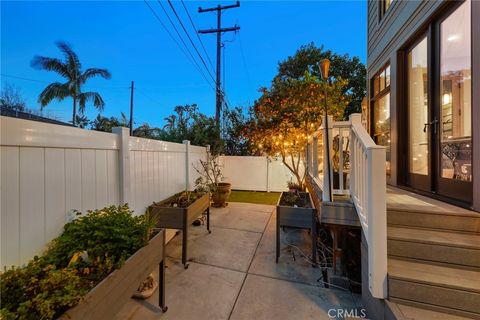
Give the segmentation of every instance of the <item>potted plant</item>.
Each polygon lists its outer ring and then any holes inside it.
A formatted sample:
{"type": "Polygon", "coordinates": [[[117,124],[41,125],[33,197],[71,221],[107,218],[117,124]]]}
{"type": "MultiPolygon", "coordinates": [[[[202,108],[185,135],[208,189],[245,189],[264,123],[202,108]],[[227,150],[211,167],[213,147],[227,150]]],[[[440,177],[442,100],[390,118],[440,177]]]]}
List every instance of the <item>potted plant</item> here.
{"type": "Polygon", "coordinates": [[[201,168],[194,167],[197,172],[200,176],[195,182],[197,189],[205,190],[210,193],[213,204],[213,207],[226,207],[228,198],[231,192],[231,184],[223,181],[225,179],[222,172],[222,168],[218,162],[218,155],[208,157],[207,161],[199,160],[201,168]]]}
{"type": "Polygon", "coordinates": [[[159,265],[161,287],[159,297],[159,305],[166,312],[164,289],[164,252],[165,234],[164,230],[154,230],[150,220],[145,216],[133,216],[127,205],[110,207],[90,212],[65,225],[63,233],[52,241],[47,251],[41,257],[36,257],[25,266],[9,270],[1,274],[1,319],[112,319],[123,304],[127,302],[143,280],[159,265]]]}
{"type": "Polygon", "coordinates": [[[312,261],[316,262],[316,214],[316,210],[314,207],[313,202],[308,192],[293,191],[291,192],[282,192],[277,204],[276,213],[276,262],[277,264],[280,254],[280,237],[281,227],[289,227],[310,229],[312,238],[312,261]]]}
{"type": "Polygon", "coordinates": [[[182,232],[182,262],[186,270],[188,268],[187,259],[187,252],[188,226],[202,214],[206,212],[207,220],[207,229],[210,234],[210,201],[208,193],[203,192],[199,189],[194,191],[184,191],[176,194],[162,201],[153,203],[148,210],[155,216],[157,221],[156,225],[160,228],[180,229],[182,232]]]}

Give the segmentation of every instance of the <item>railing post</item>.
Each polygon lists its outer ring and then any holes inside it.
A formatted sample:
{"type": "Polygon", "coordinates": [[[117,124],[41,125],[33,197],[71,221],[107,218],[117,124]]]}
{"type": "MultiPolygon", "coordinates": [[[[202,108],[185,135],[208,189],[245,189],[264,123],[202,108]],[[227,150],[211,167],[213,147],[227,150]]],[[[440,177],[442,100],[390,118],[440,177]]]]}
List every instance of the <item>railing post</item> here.
{"type": "Polygon", "coordinates": [[[269,177],[270,165],[270,161],[268,157],[265,157],[266,161],[266,191],[269,192],[270,192],[270,181],[269,177]]]}
{"type": "Polygon", "coordinates": [[[318,176],[318,137],[316,136],[313,137],[312,146],[312,158],[313,156],[312,167],[313,173],[311,173],[313,177],[317,178],[318,176]]]}
{"type": "Polygon", "coordinates": [[[311,148],[310,141],[307,141],[306,154],[306,167],[307,173],[311,173],[311,148]]]}
{"type": "Polygon", "coordinates": [[[129,138],[130,140],[129,128],[123,127],[114,127],[111,132],[119,136],[119,178],[120,186],[119,190],[120,200],[120,204],[124,204],[129,203],[132,207],[131,200],[131,195],[130,168],[130,151],[129,138]]]}
{"type": "Polygon", "coordinates": [[[183,140],[183,144],[185,144],[185,191],[188,191],[190,188],[190,141],[188,140],[183,140]]]}
{"type": "Polygon", "coordinates": [[[356,167],[357,163],[355,158],[356,150],[356,140],[354,135],[353,128],[357,125],[361,125],[361,114],[357,113],[356,113],[349,115],[350,125],[350,194],[353,194],[352,195],[358,191],[355,189],[356,177],[356,167]]]}
{"type": "MultiPolygon", "coordinates": [[[[324,150],[328,144],[329,148],[327,153],[325,149],[323,162],[324,162],[323,170],[324,174],[323,180],[324,188],[323,186],[322,200],[326,202],[332,201],[331,197],[332,193],[328,190],[332,190],[333,182],[333,172],[332,163],[331,159],[333,155],[333,149],[332,151],[333,143],[333,138],[332,134],[333,124],[333,116],[328,116],[328,128],[323,125],[324,130],[323,137],[324,150]],[[329,140],[327,144],[327,140],[326,142],[327,136],[329,140]],[[327,130],[329,131],[327,135],[327,130]]],[[[323,117],[323,124],[325,124],[325,117],[323,117]]]]}
{"type": "Polygon", "coordinates": [[[379,147],[367,150],[367,182],[367,195],[368,247],[369,288],[373,297],[380,298],[387,298],[387,233],[386,210],[386,176],[385,147],[379,147]]]}

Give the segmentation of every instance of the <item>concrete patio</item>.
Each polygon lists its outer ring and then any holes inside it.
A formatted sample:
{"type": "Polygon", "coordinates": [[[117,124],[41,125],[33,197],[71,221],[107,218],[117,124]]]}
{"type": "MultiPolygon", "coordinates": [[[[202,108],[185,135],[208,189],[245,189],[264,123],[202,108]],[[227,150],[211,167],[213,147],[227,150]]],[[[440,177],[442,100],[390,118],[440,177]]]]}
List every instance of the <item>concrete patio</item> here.
{"type": "MultiPolygon", "coordinates": [[[[321,276],[320,269],[311,267],[298,253],[294,261],[290,247],[283,244],[281,257],[278,264],[275,263],[275,215],[274,206],[241,203],[230,203],[228,208],[211,209],[211,234],[207,233],[204,226],[198,227],[190,227],[189,244],[189,268],[185,270],[181,264],[181,237],[177,236],[167,245],[166,298],[168,310],[164,315],[157,306],[158,292],[146,301],[132,300],[117,314],[117,319],[209,319],[335,319],[339,309],[349,311],[356,310],[357,315],[361,315],[361,296],[342,290],[324,288],[322,282],[317,281],[321,276]]],[[[305,252],[310,252],[309,236],[306,231],[296,230],[282,235],[288,237],[288,242],[300,247],[305,252]]]]}

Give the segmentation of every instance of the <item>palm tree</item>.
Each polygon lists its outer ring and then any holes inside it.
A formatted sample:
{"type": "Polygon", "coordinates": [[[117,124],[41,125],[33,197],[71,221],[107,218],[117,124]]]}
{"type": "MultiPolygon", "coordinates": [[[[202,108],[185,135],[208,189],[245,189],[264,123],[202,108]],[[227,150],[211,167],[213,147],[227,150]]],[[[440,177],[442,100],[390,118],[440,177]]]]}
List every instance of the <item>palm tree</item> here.
{"type": "Polygon", "coordinates": [[[75,118],[75,122],[79,128],[86,128],[86,127],[90,122],[88,118],[83,114],[82,113],[80,114],[76,114],[75,118]]]}
{"type": "Polygon", "coordinates": [[[65,83],[55,82],[48,85],[39,96],[38,101],[43,108],[55,98],[60,101],[68,97],[73,98],[73,105],[72,124],[76,125],[77,102],[78,104],[78,111],[83,114],[85,110],[85,105],[87,101],[92,101],[94,106],[101,112],[105,104],[99,93],[95,92],[82,92],[81,88],[87,80],[96,76],[100,76],[106,79],[110,79],[111,75],[109,71],[105,69],[93,68],[89,68],[82,72],[82,67],[77,55],[67,43],[59,41],[56,44],[63,54],[65,59],[63,61],[59,59],[40,56],[35,56],[31,63],[32,67],[49,71],[53,71],[59,74],[67,80],[65,83]]]}
{"type": "Polygon", "coordinates": [[[176,117],[175,115],[171,115],[163,119],[168,123],[166,124],[165,124],[163,128],[165,129],[172,130],[175,128],[176,122],[176,117]]]}

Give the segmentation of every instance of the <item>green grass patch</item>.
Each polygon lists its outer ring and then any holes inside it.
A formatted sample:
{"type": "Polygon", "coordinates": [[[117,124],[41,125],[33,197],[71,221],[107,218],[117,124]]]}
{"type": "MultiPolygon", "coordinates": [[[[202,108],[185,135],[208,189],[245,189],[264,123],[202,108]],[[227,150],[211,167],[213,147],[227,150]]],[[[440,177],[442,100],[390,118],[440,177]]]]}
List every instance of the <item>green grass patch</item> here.
{"type": "Polygon", "coordinates": [[[228,202],[241,202],[257,204],[276,205],[279,197],[281,193],[277,192],[271,192],[249,191],[241,191],[233,190],[230,195],[228,202]]]}

